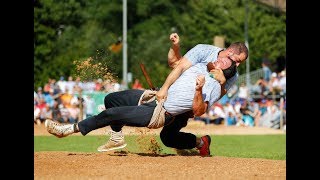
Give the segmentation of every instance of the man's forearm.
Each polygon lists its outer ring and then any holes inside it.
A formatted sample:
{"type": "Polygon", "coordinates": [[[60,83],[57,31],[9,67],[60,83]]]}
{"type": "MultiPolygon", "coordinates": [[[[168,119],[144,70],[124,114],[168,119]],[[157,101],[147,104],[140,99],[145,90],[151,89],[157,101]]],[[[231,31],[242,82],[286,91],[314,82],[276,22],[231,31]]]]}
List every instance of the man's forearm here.
{"type": "Polygon", "coordinates": [[[173,68],[172,69],[176,67],[179,62],[179,61],[181,58],[182,57],[180,53],[180,45],[178,44],[174,45],[172,45],[169,50],[168,55],[168,63],[169,67],[173,68]]]}
{"type": "Polygon", "coordinates": [[[200,90],[196,90],[193,101],[193,105],[192,106],[194,115],[196,116],[200,116],[206,112],[207,108],[207,102],[206,104],[203,100],[202,91],[202,87],[200,90]]]}
{"type": "Polygon", "coordinates": [[[183,70],[182,68],[174,68],[170,73],[166,79],[166,80],[162,87],[160,88],[163,89],[168,90],[171,85],[178,79],[181,74],[182,74],[183,70]]]}
{"type": "Polygon", "coordinates": [[[227,92],[227,90],[225,88],[225,83],[221,85],[221,94],[219,98],[220,100],[227,92]]]}

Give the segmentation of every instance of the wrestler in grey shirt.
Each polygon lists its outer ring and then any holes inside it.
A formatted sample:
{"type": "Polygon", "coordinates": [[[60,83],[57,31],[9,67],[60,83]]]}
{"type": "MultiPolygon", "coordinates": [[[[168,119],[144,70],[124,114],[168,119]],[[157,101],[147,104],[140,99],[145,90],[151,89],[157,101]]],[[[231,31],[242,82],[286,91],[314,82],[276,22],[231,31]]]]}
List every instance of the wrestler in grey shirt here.
{"type": "MultiPolygon", "coordinates": [[[[198,75],[205,75],[205,83],[202,89],[203,100],[209,102],[208,107],[211,107],[215,102],[219,100],[221,93],[221,87],[219,82],[213,78],[211,78],[209,73],[207,70],[207,65],[209,62],[213,62],[217,60],[218,54],[222,49],[218,47],[212,45],[202,44],[198,44],[183,56],[192,63],[192,66],[181,74],[181,76],[172,84],[168,90],[168,95],[166,100],[164,103],[164,107],[167,111],[173,115],[177,115],[192,110],[192,105],[195,93],[196,79],[198,75]]],[[[225,87],[226,90],[229,90],[231,86],[235,83],[239,75],[237,74],[227,80],[225,87]]]]}

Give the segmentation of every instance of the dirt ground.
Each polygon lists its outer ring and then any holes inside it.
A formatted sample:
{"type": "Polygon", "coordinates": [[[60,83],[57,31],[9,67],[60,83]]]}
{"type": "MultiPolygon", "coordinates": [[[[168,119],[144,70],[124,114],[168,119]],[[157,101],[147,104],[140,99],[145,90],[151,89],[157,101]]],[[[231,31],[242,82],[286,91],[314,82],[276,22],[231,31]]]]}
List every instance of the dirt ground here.
{"type": "MultiPolygon", "coordinates": [[[[56,152],[34,152],[34,179],[115,179],[184,179],[250,179],[286,179],[286,160],[274,160],[251,158],[234,158],[217,156],[209,157],[202,157],[195,155],[190,156],[172,155],[157,155],[142,153],[130,153],[126,150],[103,153],[56,152]]],[[[191,122],[183,131],[191,132],[199,135],[204,134],[220,135],[225,134],[286,134],[281,130],[276,130],[267,128],[247,127],[227,127],[223,125],[205,125],[199,122],[191,122]]],[[[34,125],[34,135],[50,135],[43,126],[34,125]]],[[[110,128],[104,128],[93,131],[87,135],[103,135],[110,128]]],[[[126,134],[137,134],[136,128],[126,127],[122,130],[126,134]]],[[[148,132],[154,134],[159,133],[161,129],[151,130],[148,132]]]]}

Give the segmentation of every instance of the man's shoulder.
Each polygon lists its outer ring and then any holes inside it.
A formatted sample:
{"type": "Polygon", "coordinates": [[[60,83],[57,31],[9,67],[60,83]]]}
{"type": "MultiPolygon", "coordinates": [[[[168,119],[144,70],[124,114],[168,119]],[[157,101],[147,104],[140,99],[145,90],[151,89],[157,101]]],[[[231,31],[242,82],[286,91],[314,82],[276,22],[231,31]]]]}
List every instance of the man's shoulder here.
{"type": "Polygon", "coordinates": [[[204,44],[200,43],[195,46],[196,47],[207,47],[219,49],[223,49],[222,48],[209,44],[204,44]]]}

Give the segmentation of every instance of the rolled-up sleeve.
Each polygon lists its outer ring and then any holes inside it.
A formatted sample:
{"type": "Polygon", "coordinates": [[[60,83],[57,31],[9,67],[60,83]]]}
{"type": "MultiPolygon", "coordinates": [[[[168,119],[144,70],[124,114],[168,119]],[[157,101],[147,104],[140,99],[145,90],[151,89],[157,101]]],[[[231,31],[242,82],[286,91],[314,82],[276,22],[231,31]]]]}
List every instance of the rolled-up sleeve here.
{"type": "Polygon", "coordinates": [[[191,65],[194,65],[198,63],[203,63],[207,64],[207,63],[216,59],[217,53],[217,52],[221,49],[214,46],[205,44],[198,44],[187,52],[187,53],[183,56],[193,64],[191,65]]]}

